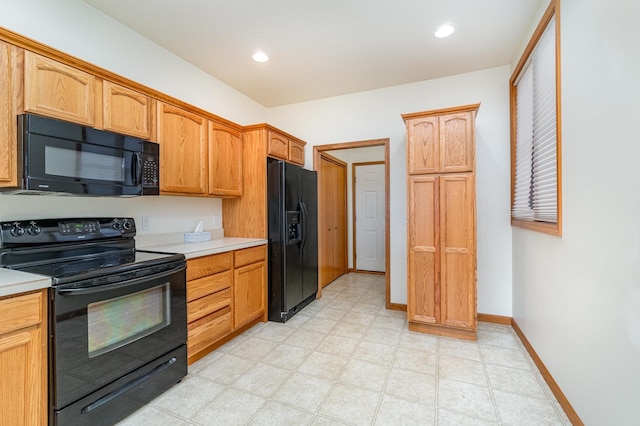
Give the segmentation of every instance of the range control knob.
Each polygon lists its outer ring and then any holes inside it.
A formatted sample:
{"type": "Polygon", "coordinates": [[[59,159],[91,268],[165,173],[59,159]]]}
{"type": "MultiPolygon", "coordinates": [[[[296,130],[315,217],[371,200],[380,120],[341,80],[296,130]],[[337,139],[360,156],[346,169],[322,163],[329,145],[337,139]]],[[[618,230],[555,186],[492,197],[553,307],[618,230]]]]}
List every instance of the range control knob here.
{"type": "Polygon", "coordinates": [[[132,224],[126,219],[125,218],[122,225],[125,230],[130,230],[132,226],[132,224]]]}
{"type": "Polygon", "coordinates": [[[31,221],[27,229],[28,234],[35,236],[39,235],[41,233],[41,229],[37,224],[35,221],[31,221]]]}
{"type": "Polygon", "coordinates": [[[22,228],[19,222],[14,222],[12,227],[10,231],[10,234],[15,237],[19,237],[23,235],[25,232],[24,228],[22,228]]]}
{"type": "Polygon", "coordinates": [[[113,224],[112,225],[113,229],[120,230],[122,226],[122,225],[118,220],[114,220],[113,224]]]}

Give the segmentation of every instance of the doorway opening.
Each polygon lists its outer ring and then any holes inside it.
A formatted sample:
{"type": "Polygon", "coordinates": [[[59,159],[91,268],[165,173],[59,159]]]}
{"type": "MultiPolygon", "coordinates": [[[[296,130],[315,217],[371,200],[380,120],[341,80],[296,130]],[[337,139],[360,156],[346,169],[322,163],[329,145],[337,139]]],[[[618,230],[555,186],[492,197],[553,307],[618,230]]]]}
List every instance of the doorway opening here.
{"type": "MultiPolygon", "coordinates": [[[[318,173],[318,191],[320,198],[319,202],[322,203],[322,175],[323,171],[321,167],[323,155],[327,155],[330,151],[353,150],[355,152],[360,148],[381,147],[383,160],[378,162],[384,164],[384,265],[385,287],[385,307],[388,309],[395,309],[390,300],[390,256],[389,219],[390,215],[389,210],[389,183],[390,179],[389,164],[389,138],[350,142],[322,145],[314,146],[314,168],[318,173]]],[[[329,260],[325,256],[320,248],[319,253],[319,268],[329,260]]],[[[319,242],[322,242],[323,234],[326,237],[329,232],[319,229],[319,242]]],[[[322,296],[322,285],[318,285],[318,297],[322,296]]],[[[356,152],[354,163],[362,163],[363,161],[357,161],[357,154],[356,152]]],[[[355,271],[357,263],[353,263],[353,270],[355,271]]]]}

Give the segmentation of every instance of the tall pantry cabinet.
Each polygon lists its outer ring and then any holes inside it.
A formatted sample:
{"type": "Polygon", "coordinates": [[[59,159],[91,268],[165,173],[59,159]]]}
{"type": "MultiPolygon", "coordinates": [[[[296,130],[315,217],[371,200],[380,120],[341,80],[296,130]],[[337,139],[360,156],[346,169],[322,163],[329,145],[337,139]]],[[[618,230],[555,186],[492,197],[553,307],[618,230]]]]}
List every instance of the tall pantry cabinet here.
{"type": "Polygon", "coordinates": [[[476,336],[477,320],[476,303],[476,220],[475,197],[475,117],[480,104],[402,115],[407,128],[408,276],[407,307],[409,330],[474,340],[476,336]]]}

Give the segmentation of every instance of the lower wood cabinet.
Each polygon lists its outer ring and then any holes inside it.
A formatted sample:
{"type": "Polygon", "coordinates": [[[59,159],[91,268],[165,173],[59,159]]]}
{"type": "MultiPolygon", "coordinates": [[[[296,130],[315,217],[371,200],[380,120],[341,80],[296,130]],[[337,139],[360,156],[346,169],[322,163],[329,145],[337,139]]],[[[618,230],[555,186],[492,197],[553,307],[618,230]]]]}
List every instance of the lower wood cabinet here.
{"type": "Polygon", "coordinates": [[[237,251],[235,253],[234,290],[234,327],[238,328],[265,314],[266,310],[267,269],[266,266],[266,245],[237,251]]]}
{"type": "Polygon", "coordinates": [[[46,289],[35,292],[0,298],[0,378],[0,425],[47,425],[47,356],[46,289]]]}
{"type": "Polygon", "coordinates": [[[266,262],[266,245],[189,259],[187,263],[187,284],[188,358],[190,364],[208,354],[236,332],[241,332],[243,327],[248,326],[253,322],[266,321],[266,291],[267,287],[266,262]]]}

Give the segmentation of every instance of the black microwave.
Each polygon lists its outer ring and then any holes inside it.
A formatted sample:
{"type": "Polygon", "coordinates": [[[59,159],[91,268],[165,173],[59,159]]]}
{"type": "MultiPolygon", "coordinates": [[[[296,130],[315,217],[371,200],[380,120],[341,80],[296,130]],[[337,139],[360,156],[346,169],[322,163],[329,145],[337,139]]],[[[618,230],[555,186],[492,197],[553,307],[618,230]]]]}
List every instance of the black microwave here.
{"type": "Polygon", "coordinates": [[[93,196],[126,196],[159,195],[159,144],[137,138],[64,121],[30,114],[18,115],[18,188],[2,188],[12,193],[43,194],[54,193],[93,196]]]}

